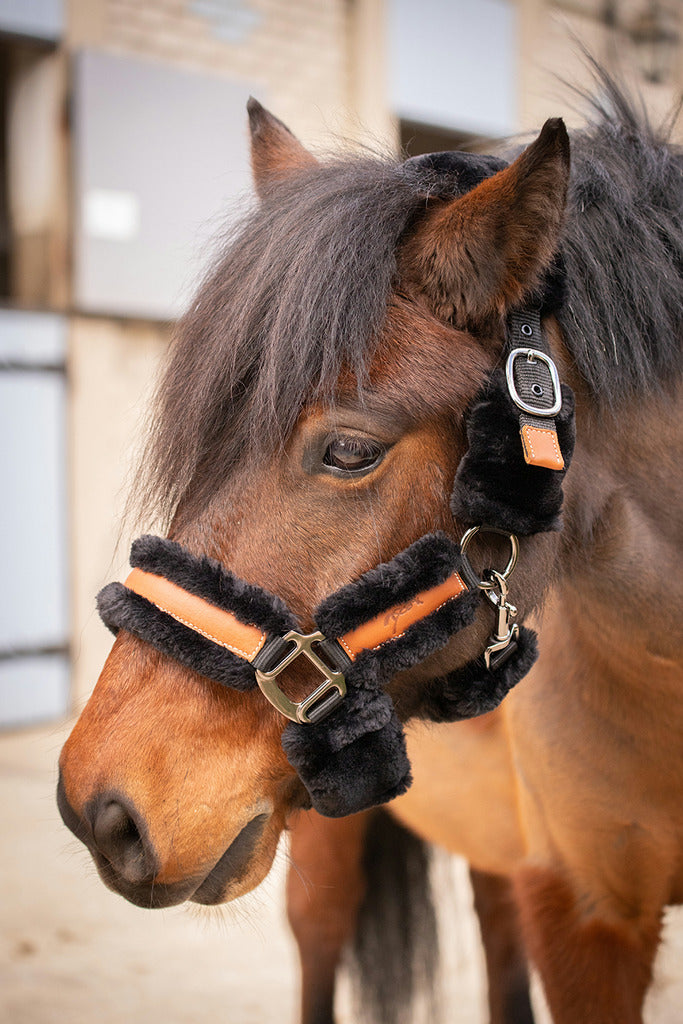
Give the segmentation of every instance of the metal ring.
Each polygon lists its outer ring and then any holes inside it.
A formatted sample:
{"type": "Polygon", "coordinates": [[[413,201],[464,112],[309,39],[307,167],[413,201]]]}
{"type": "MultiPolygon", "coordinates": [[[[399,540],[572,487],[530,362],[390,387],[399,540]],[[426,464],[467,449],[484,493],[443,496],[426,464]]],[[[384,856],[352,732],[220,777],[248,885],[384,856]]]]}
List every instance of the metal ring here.
{"type": "MultiPolygon", "coordinates": [[[[501,576],[503,580],[507,581],[516,567],[519,551],[519,544],[517,536],[513,533],[498,528],[481,525],[477,525],[468,529],[460,540],[461,555],[466,559],[466,550],[471,541],[479,532],[494,533],[506,537],[510,543],[511,553],[507,564],[504,570],[497,574],[501,576]]],[[[481,579],[477,585],[484,590],[495,589],[496,583],[481,579]]]]}

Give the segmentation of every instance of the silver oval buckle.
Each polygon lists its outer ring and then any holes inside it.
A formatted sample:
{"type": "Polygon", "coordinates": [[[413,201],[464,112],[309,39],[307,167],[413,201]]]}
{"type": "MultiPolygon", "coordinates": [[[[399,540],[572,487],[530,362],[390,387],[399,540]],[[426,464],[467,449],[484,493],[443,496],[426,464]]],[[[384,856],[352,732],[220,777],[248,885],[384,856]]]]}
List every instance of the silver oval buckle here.
{"type": "Polygon", "coordinates": [[[530,348],[515,348],[508,357],[505,370],[509,393],[518,408],[531,415],[542,417],[553,417],[562,409],[562,402],[561,387],[558,372],[553,360],[546,354],[536,349],[530,348]],[[547,366],[550,374],[553,390],[553,405],[549,408],[540,408],[524,401],[520,396],[517,390],[514,379],[514,362],[517,357],[523,357],[532,362],[539,360],[547,366]]]}
{"type": "Polygon", "coordinates": [[[320,721],[338,706],[346,694],[346,684],[344,674],[328,666],[311,646],[326,639],[320,631],[309,634],[301,634],[292,630],[282,638],[283,642],[294,644],[293,648],[287,652],[274,668],[264,671],[255,668],[256,679],[260,688],[270,703],[289,719],[300,724],[314,724],[320,721]],[[302,654],[312,663],[325,678],[323,682],[308,696],[298,703],[289,699],[277,685],[276,678],[302,654]]]}

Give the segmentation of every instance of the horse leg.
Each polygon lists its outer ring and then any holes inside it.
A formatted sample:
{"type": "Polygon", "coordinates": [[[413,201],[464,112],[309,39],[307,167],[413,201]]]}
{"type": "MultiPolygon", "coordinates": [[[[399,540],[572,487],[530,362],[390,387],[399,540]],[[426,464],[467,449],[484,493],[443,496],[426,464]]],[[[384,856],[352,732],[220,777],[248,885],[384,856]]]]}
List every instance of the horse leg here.
{"type": "Polygon", "coordinates": [[[344,947],[355,932],[358,911],[364,895],[365,883],[362,864],[364,840],[369,816],[367,812],[340,819],[323,818],[313,810],[298,814],[291,829],[291,864],[287,881],[287,906],[289,922],[298,945],[302,977],[301,1024],[333,1024],[334,1008],[335,975],[344,947]]]}
{"type": "Polygon", "coordinates": [[[599,915],[604,899],[589,893],[579,900],[574,890],[560,872],[539,867],[527,867],[518,874],[515,885],[523,932],[530,957],[540,972],[554,1024],[642,1024],[642,1005],[652,974],[652,966],[660,934],[661,911],[649,919],[599,915]]]}
{"type": "Polygon", "coordinates": [[[485,954],[488,980],[489,1024],[533,1024],[534,1018],[529,995],[529,979],[526,956],[523,946],[517,910],[510,881],[502,876],[470,869],[470,876],[474,897],[474,905],[479,921],[481,936],[485,954]]]}

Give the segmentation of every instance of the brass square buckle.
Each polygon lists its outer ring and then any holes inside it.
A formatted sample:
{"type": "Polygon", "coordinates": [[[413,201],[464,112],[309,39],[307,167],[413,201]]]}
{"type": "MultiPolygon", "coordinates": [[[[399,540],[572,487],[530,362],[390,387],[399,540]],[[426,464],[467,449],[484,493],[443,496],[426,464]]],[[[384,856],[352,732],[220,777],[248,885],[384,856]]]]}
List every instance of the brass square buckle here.
{"type": "MultiPolygon", "coordinates": [[[[283,655],[272,668],[266,659],[258,658],[253,662],[258,685],[270,703],[289,719],[300,724],[315,724],[332,712],[341,702],[346,694],[346,684],[344,674],[327,664],[312,646],[325,642],[325,636],[319,631],[304,635],[292,630],[277,640],[276,655],[283,651],[283,655]],[[308,696],[298,703],[291,700],[285,695],[276,682],[277,677],[300,656],[304,655],[324,677],[324,681],[308,696]],[[264,668],[256,667],[260,661],[264,668]]],[[[265,647],[261,653],[266,654],[265,647]]]]}

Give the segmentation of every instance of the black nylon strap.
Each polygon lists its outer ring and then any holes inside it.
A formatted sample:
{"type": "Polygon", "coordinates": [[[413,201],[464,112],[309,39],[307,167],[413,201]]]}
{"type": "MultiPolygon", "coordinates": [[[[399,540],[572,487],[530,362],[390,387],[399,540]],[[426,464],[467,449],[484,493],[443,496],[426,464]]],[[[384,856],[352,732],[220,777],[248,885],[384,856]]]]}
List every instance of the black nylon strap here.
{"type": "MultiPolygon", "coordinates": [[[[520,398],[528,405],[541,409],[551,409],[556,398],[555,387],[549,367],[540,359],[530,360],[520,356],[513,362],[512,373],[515,387],[520,398]]],[[[509,351],[519,348],[536,350],[551,358],[541,325],[540,310],[531,308],[526,308],[511,312],[509,319],[509,351]]],[[[539,416],[520,410],[520,427],[526,424],[542,429],[556,430],[556,424],[553,417],[539,416]]]]}

